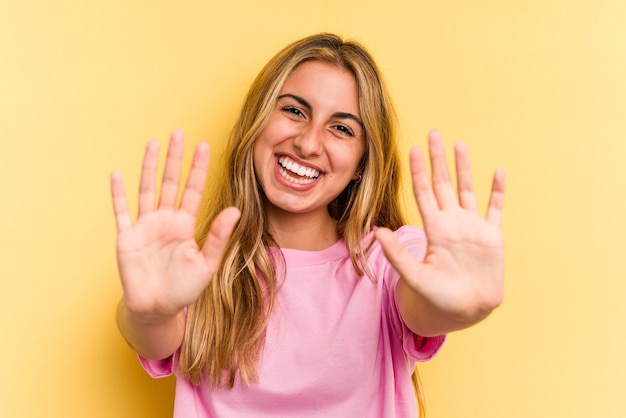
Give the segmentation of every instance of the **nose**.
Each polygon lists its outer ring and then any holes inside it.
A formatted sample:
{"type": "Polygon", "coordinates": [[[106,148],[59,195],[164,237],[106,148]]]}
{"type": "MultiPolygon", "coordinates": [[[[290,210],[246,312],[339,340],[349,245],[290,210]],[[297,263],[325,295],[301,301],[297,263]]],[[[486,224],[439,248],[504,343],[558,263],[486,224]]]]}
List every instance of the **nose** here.
{"type": "Polygon", "coordinates": [[[318,155],[320,154],[323,146],[323,128],[318,126],[310,125],[296,135],[293,141],[294,145],[301,156],[306,157],[318,155]]]}

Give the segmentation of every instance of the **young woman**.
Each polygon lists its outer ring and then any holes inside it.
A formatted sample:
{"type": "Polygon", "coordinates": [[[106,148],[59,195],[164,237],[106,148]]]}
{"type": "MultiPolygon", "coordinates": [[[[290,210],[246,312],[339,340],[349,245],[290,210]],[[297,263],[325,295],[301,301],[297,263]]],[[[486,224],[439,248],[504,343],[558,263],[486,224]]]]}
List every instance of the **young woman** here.
{"type": "Polygon", "coordinates": [[[177,375],[175,417],[414,417],[418,414],[411,378],[416,362],[434,357],[449,332],[467,327],[485,318],[501,302],[503,282],[503,242],[500,226],[504,189],[504,174],[496,170],[486,217],[478,215],[467,152],[462,143],[455,147],[458,196],[453,189],[439,133],[429,134],[432,183],[419,148],[412,149],[410,159],[413,187],[425,229],[406,225],[399,204],[399,164],[393,108],[375,62],[362,46],[325,33],[294,42],[274,56],[253,82],[228,143],[221,178],[210,181],[214,186],[198,218],[209,158],[207,143],[198,143],[183,198],[177,206],[183,146],[182,133],[172,133],[158,203],[156,180],[158,142],[147,143],[139,194],[139,218],[133,223],[128,212],[120,173],[112,174],[111,185],[118,232],[118,263],[124,294],[117,313],[119,328],[151,376],[177,375]]]}

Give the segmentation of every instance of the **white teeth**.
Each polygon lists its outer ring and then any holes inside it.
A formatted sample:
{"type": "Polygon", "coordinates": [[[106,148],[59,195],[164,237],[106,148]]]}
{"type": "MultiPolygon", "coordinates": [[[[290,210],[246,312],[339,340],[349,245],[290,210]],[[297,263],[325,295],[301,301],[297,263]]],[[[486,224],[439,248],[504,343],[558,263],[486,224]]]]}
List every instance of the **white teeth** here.
{"type": "Polygon", "coordinates": [[[279,167],[279,170],[282,176],[286,179],[292,183],[303,185],[305,184],[309,184],[315,181],[315,178],[295,178],[290,175],[289,172],[282,167],[279,167]]]}
{"type": "Polygon", "coordinates": [[[300,176],[305,176],[309,179],[300,179],[305,183],[309,183],[318,177],[320,173],[317,170],[300,165],[292,160],[284,156],[279,158],[280,171],[283,175],[289,178],[290,181],[298,182],[298,180],[290,176],[286,173],[286,169],[291,172],[300,176]]]}

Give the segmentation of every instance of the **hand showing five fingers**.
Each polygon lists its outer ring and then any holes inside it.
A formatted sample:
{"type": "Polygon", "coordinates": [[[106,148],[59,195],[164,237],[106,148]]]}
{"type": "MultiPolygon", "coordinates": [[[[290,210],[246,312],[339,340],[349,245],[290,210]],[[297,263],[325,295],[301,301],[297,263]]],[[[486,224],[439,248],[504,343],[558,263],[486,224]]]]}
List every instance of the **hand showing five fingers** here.
{"type": "Polygon", "coordinates": [[[183,134],[176,130],[171,136],[158,204],[156,202],[156,180],[159,146],[155,140],[147,144],[143,162],[139,195],[139,212],[137,220],[133,223],[129,214],[122,179],[118,172],[111,175],[111,190],[118,234],[117,243],[118,266],[124,292],[124,301],[128,309],[138,315],[155,320],[174,316],[198,298],[216,271],[226,244],[239,217],[239,211],[234,208],[227,208],[215,219],[203,248],[199,248],[194,239],[196,216],[201,199],[208,167],[209,151],[207,143],[199,143],[195,150],[191,169],[181,202],[177,206],[183,151],[183,134]]]}
{"type": "MultiPolygon", "coordinates": [[[[421,151],[415,147],[411,153],[411,170],[414,193],[423,222],[428,243],[425,258],[421,263],[406,251],[391,231],[384,229],[377,231],[377,237],[391,263],[400,274],[404,285],[418,295],[418,299],[427,303],[438,313],[452,319],[460,329],[479,321],[501,302],[503,289],[504,265],[503,237],[500,227],[504,195],[504,173],[500,170],[495,172],[486,217],[481,217],[477,210],[469,159],[465,145],[460,143],[455,146],[457,182],[456,194],[449,175],[442,141],[438,132],[430,132],[429,144],[432,173],[432,183],[429,178],[421,151]]],[[[443,329],[444,333],[453,329],[443,329]]]]}

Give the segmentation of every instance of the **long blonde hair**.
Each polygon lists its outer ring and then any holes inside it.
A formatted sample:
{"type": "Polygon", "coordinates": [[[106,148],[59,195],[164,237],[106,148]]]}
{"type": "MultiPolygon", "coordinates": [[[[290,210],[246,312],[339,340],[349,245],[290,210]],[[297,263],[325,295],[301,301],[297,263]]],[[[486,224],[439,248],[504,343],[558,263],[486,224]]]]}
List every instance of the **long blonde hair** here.
{"type": "Polygon", "coordinates": [[[205,201],[196,236],[198,243],[202,246],[214,217],[226,207],[234,206],[240,209],[241,217],[233,233],[218,271],[199,299],[188,308],[185,336],[181,347],[180,368],[183,374],[196,384],[205,378],[211,387],[232,388],[237,375],[245,385],[256,380],[258,359],[277,288],[277,279],[274,266],[283,260],[273,260],[265,247],[276,244],[269,233],[264,207],[264,196],[256,181],[253,164],[253,148],[255,140],[264,127],[287,77],[300,63],[315,60],[350,71],[357,80],[360,110],[366,138],[366,150],[361,165],[362,174],[361,181],[351,183],[329,206],[329,212],[337,221],[338,234],[344,238],[355,269],[360,275],[368,274],[366,254],[369,243],[363,243],[362,237],[377,225],[396,229],[405,223],[399,203],[399,157],[396,142],[396,117],[388,94],[374,60],[360,44],[329,34],[317,34],[292,43],[275,55],[261,71],[251,85],[226,147],[224,165],[215,188],[205,201]]]}

